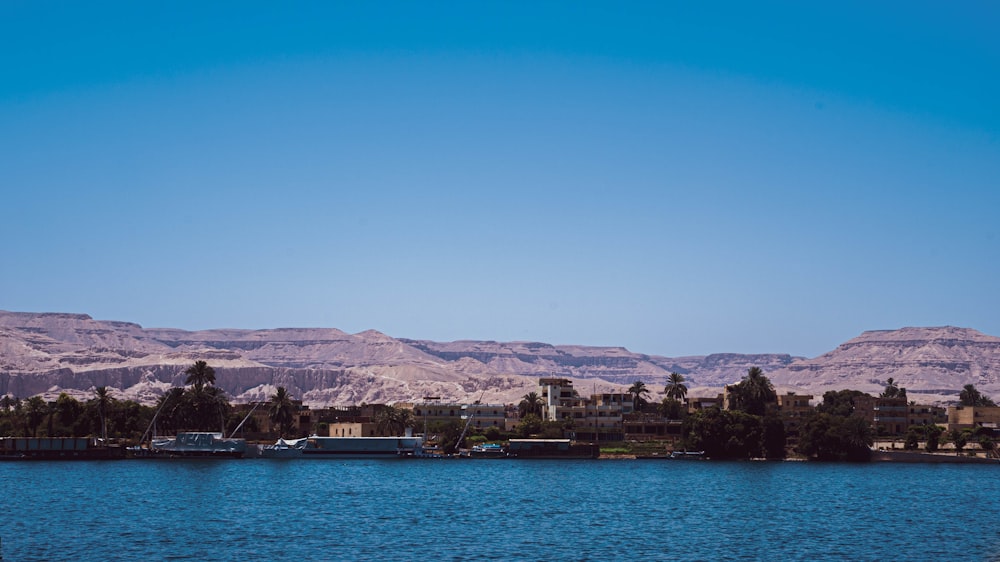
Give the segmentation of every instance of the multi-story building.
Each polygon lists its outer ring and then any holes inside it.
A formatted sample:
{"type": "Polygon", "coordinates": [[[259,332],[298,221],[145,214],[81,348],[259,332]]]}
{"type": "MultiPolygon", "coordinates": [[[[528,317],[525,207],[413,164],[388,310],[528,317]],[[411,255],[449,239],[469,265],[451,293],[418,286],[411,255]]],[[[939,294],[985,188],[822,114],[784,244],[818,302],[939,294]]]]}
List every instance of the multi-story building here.
{"type": "Polygon", "coordinates": [[[470,427],[481,429],[493,426],[502,430],[506,430],[506,407],[501,404],[469,404],[434,402],[425,402],[406,405],[412,409],[415,420],[418,424],[456,421],[462,424],[469,423],[470,427]]]}
{"type": "Polygon", "coordinates": [[[875,399],[873,415],[873,425],[878,434],[899,435],[905,433],[908,428],[908,410],[907,399],[904,397],[895,397],[891,398],[879,397],[875,399]]]}
{"type": "Polygon", "coordinates": [[[855,408],[854,415],[864,418],[872,425],[878,435],[904,435],[911,426],[943,423],[946,421],[944,409],[936,406],[909,404],[906,397],[876,397],[868,395],[855,396],[853,400],[855,408]]]}
{"type": "Polygon", "coordinates": [[[1000,407],[966,406],[951,406],[947,408],[947,430],[962,429],[983,427],[995,429],[1000,428],[1000,407]]]}
{"type": "Polygon", "coordinates": [[[944,407],[928,405],[908,404],[907,427],[918,425],[942,425],[946,424],[948,420],[947,409],[944,407]]]}
{"type": "Polygon", "coordinates": [[[777,395],[777,411],[783,423],[787,442],[790,447],[797,445],[800,428],[807,418],[813,414],[814,408],[810,402],[815,398],[811,395],[799,395],[792,392],[777,395]]]}
{"type": "Polygon", "coordinates": [[[603,441],[619,441],[624,440],[623,420],[625,415],[632,413],[634,409],[633,396],[628,393],[609,393],[593,394],[588,398],[581,397],[572,386],[572,381],[560,378],[543,378],[539,380],[540,393],[543,403],[543,420],[569,422],[572,428],[569,432],[573,438],[580,440],[603,441]]]}
{"type": "Polygon", "coordinates": [[[636,412],[623,417],[623,423],[624,439],[630,441],[646,441],[650,440],[677,441],[682,437],[683,420],[669,420],[658,414],[636,412]]]}

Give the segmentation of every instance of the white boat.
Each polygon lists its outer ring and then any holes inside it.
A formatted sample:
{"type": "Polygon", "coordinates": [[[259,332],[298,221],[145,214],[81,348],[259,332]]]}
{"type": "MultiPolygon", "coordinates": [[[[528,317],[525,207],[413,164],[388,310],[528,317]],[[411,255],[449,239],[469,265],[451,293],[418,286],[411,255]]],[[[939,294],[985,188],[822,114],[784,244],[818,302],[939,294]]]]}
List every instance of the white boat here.
{"type": "Polygon", "coordinates": [[[468,456],[472,458],[507,458],[507,449],[500,444],[494,443],[475,444],[468,452],[468,456]]]}
{"type": "Polygon", "coordinates": [[[704,451],[673,451],[670,455],[669,459],[680,460],[699,460],[704,458],[704,451]]]}
{"type": "Polygon", "coordinates": [[[261,458],[325,458],[329,459],[370,458],[388,458],[420,456],[422,452],[423,438],[411,436],[401,437],[323,437],[315,436],[294,440],[279,439],[275,444],[261,447],[260,452],[261,458]]]}
{"type": "Polygon", "coordinates": [[[149,451],[149,457],[208,457],[231,458],[242,458],[246,452],[246,443],[244,439],[232,438],[225,438],[222,433],[214,432],[179,432],[175,437],[159,438],[154,438],[150,444],[149,451]]]}
{"type": "Polygon", "coordinates": [[[308,438],[304,438],[292,440],[279,439],[274,445],[264,445],[260,447],[259,456],[263,458],[300,458],[302,455],[302,451],[308,444],[308,438]]]}

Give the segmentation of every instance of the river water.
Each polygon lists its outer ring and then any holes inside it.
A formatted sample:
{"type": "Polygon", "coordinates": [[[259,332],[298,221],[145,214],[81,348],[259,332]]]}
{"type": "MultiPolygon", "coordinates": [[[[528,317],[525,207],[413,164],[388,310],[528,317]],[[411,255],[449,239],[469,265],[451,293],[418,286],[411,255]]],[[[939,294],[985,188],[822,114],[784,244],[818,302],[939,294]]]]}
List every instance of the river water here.
{"type": "Polygon", "coordinates": [[[144,559],[161,560],[620,560],[629,559],[696,560],[1000,560],[1000,465],[831,464],[788,462],[442,460],[392,460],[174,460],[0,463],[0,489],[5,507],[0,513],[3,561],[144,559]]]}

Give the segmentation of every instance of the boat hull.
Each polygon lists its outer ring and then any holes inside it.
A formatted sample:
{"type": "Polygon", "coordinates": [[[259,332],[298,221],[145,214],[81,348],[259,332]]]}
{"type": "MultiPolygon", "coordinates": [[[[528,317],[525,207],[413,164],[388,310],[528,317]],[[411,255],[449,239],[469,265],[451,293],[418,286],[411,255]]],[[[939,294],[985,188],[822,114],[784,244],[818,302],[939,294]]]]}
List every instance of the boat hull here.
{"type": "Polygon", "coordinates": [[[315,459],[379,459],[409,457],[419,455],[422,450],[422,439],[418,437],[311,437],[295,444],[280,444],[264,447],[260,451],[260,458],[288,459],[292,458],[315,459]]]}
{"type": "Polygon", "coordinates": [[[220,433],[200,432],[183,432],[171,439],[154,440],[145,458],[243,458],[246,453],[246,442],[242,439],[224,438],[220,433]]]}

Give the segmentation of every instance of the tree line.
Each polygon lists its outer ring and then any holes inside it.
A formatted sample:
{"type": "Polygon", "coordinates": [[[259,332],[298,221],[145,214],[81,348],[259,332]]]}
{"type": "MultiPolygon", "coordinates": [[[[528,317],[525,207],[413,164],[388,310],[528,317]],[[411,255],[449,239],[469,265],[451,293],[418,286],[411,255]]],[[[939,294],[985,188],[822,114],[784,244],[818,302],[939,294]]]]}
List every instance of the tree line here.
{"type": "MultiPolygon", "coordinates": [[[[97,387],[92,398],[82,401],[62,392],[55,401],[47,402],[39,396],[22,399],[6,395],[0,398],[0,435],[19,437],[97,437],[105,439],[139,440],[154,423],[158,434],[171,434],[180,431],[219,431],[230,434],[245,418],[235,411],[225,394],[216,384],[215,370],[204,361],[199,360],[185,370],[185,387],[172,387],[151,406],[146,406],[132,400],[115,399],[107,387],[97,387]]],[[[268,403],[268,416],[281,435],[286,436],[294,433],[295,407],[291,396],[284,387],[279,387],[268,403]]],[[[258,428],[250,417],[243,429],[254,431],[258,428]]]]}

